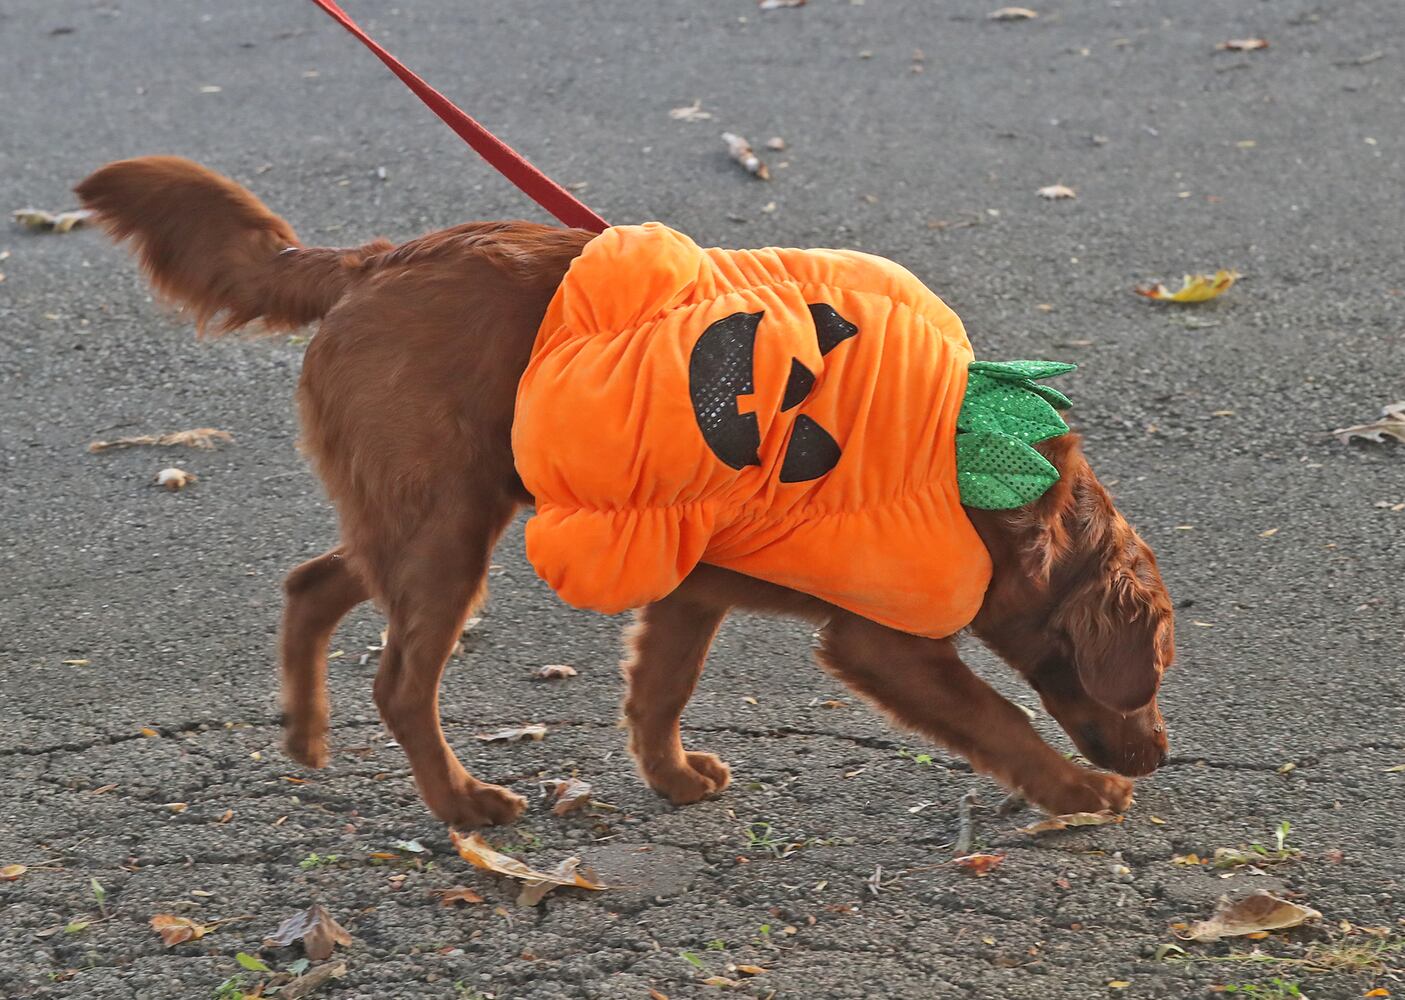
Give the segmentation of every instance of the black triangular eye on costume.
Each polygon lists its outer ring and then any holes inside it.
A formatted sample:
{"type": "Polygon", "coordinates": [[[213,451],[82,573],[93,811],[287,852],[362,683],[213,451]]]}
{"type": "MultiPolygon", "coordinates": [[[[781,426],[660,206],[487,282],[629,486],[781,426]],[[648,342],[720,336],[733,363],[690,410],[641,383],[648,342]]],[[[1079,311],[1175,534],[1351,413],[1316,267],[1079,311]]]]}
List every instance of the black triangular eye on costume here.
{"type": "Polygon", "coordinates": [[[815,383],[815,374],[797,359],[793,358],[781,406],[781,411],[785,412],[800,404],[808,395],[815,383]]]}
{"type": "Polygon", "coordinates": [[[808,307],[814,323],[821,355],[826,355],[838,345],[858,333],[858,327],[838,314],[833,307],[825,303],[810,303],[808,307]]]}
{"type": "Polygon", "coordinates": [[[753,370],[756,332],[764,312],[750,313],[738,312],[712,323],[698,339],[691,354],[689,369],[689,389],[694,414],[705,442],[718,459],[734,469],[760,464],[759,452],[760,438],[757,414],[738,412],[737,397],[754,393],[753,370]]]}

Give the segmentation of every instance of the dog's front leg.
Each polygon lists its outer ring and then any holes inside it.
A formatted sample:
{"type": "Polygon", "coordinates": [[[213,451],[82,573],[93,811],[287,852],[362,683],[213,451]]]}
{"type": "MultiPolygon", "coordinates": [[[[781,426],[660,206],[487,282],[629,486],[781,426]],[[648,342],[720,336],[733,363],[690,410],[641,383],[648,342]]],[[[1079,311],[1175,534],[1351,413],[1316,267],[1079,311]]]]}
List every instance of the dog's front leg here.
{"type": "Polygon", "coordinates": [[[848,613],[839,613],[822,629],[819,659],[825,667],[904,726],[910,727],[966,758],[973,766],[1052,814],[1126,808],[1130,804],[1133,784],[1120,776],[1084,769],[1065,759],[1043,741],[1022,712],[973,674],[958,656],[951,640],[925,639],[893,630],[848,613]]]}
{"type": "Polygon", "coordinates": [[[628,685],[623,709],[629,732],[629,749],[641,774],[650,787],[675,804],[692,803],[722,791],[731,779],[728,766],[711,753],[685,751],[680,740],[680,717],[703,669],[709,647],[727,609],[692,601],[680,591],[637,612],[637,620],[628,639],[632,653],[621,667],[628,685]]]}

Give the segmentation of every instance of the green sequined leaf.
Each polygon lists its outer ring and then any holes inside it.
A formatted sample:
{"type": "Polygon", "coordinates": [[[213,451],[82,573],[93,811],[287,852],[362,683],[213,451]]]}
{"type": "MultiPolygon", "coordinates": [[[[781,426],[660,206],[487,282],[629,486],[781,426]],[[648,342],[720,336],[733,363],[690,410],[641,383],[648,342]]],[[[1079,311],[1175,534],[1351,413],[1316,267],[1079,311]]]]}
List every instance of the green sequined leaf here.
{"type": "Polygon", "coordinates": [[[1067,433],[1068,428],[1053,406],[1036,391],[1040,387],[1028,380],[1013,382],[991,377],[975,371],[969,377],[963,404],[957,419],[957,430],[1008,434],[1031,444],[1067,433]]]}
{"type": "Polygon", "coordinates": [[[1040,396],[1057,410],[1065,410],[1071,408],[1072,402],[1067,396],[1058,390],[1042,384],[1030,382],[1027,387],[1040,396]]]}
{"type": "Polygon", "coordinates": [[[1049,378],[1075,370],[1077,366],[1070,363],[1033,360],[1017,360],[1000,362],[984,361],[972,361],[968,367],[971,372],[982,372],[1001,379],[1009,380],[1049,378]]]}
{"type": "Polygon", "coordinates": [[[981,509],[1003,510],[1023,506],[1039,498],[1060,478],[1057,469],[1029,445],[1010,435],[987,432],[967,432],[956,435],[957,477],[961,501],[964,505],[981,509]]]}

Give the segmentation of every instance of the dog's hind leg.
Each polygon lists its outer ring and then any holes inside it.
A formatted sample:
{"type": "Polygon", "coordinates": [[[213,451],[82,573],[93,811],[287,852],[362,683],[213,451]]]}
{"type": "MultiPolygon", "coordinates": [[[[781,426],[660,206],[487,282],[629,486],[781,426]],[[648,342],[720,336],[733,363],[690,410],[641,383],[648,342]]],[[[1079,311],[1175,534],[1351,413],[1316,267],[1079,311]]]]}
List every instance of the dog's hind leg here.
{"type": "Polygon", "coordinates": [[[326,738],[329,714],[326,686],[326,650],[334,629],[347,612],[371,596],[363,583],[349,567],[340,546],[296,567],[285,579],[286,602],[280,641],[280,654],[285,750],[291,757],[309,767],[323,767],[327,761],[326,738]]]}
{"type": "Polygon", "coordinates": [[[712,640],[726,613],[726,608],[695,602],[679,591],[640,610],[629,638],[632,653],[621,667],[628,684],[624,712],[629,731],[629,749],[644,780],[661,795],[675,804],[691,803],[722,791],[730,780],[729,767],[713,754],[684,751],[680,735],[680,717],[701,673],[712,640]]]}
{"type": "Polygon", "coordinates": [[[444,738],[439,716],[438,691],[444,668],[469,614],[482,597],[488,563],[494,543],[513,513],[515,503],[503,501],[470,510],[431,511],[400,552],[378,570],[377,588],[389,615],[388,637],[374,685],[375,701],[385,722],[406,753],[423,800],[435,815],[455,828],[510,823],[525,809],[526,800],[502,787],[481,782],[466,771],[444,738]]]}

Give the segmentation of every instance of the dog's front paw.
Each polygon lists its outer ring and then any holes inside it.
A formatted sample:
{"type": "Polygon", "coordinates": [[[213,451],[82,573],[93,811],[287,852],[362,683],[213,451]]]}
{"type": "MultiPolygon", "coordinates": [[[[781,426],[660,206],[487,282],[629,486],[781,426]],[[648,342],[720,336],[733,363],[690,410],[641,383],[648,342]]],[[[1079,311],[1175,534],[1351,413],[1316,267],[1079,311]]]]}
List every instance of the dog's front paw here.
{"type": "Polygon", "coordinates": [[[675,805],[691,804],[716,795],[726,788],[730,781],[730,768],[714,754],[703,752],[685,752],[685,764],[675,767],[661,768],[645,775],[646,780],[652,789],[675,805]]]}
{"type": "Polygon", "coordinates": [[[1134,784],[1127,778],[1109,773],[1078,768],[1054,786],[1043,789],[1028,789],[1025,794],[1029,800],[1053,815],[1109,810],[1120,813],[1125,811],[1132,803],[1134,784]]]}
{"type": "Polygon", "coordinates": [[[292,722],[286,727],[283,740],[284,751],[289,757],[308,768],[317,769],[325,767],[328,762],[328,753],[325,729],[319,729],[311,725],[292,722]]]}
{"type": "Polygon", "coordinates": [[[500,786],[480,783],[470,790],[443,801],[429,801],[431,809],[439,818],[455,829],[462,829],[511,824],[523,813],[528,803],[525,798],[500,786]]]}

